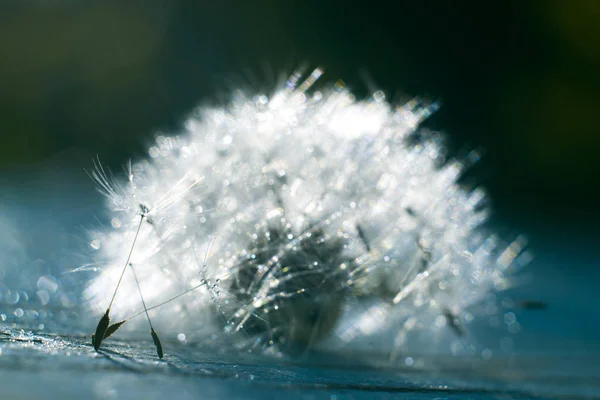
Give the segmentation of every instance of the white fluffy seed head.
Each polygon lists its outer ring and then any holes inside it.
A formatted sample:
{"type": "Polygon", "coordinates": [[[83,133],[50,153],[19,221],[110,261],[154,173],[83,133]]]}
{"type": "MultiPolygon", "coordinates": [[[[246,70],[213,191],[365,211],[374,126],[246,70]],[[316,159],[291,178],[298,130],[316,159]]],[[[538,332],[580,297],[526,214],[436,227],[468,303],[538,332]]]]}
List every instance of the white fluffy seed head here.
{"type": "MultiPolygon", "coordinates": [[[[418,124],[438,107],[434,104],[424,104],[415,100],[399,107],[392,106],[379,91],[368,100],[357,101],[349,91],[339,85],[320,91],[308,90],[321,73],[318,69],[300,86],[297,74],[270,98],[264,95],[249,98],[238,94],[227,108],[198,109],[186,124],[186,131],[174,137],[160,136],[149,150],[149,158],[131,165],[126,183],[111,178],[98,166],[91,174],[108,197],[113,228],[91,232],[103,271],[93,279],[84,294],[99,315],[106,309],[133,240],[140,214],[145,217],[132,257],[147,305],[157,304],[198,285],[202,286],[153,314],[154,324],[164,335],[184,333],[187,341],[227,337],[235,347],[290,353],[316,344],[327,336],[343,343],[388,329],[398,329],[395,346],[403,346],[403,337],[413,329],[441,330],[460,323],[468,308],[504,285],[506,273],[522,250],[521,240],[506,247],[497,237],[486,235],[480,227],[487,217],[483,190],[464,190],[456,182],[467,162],[446,160],[440,135],[418,131],[418,124]],[[374,307],[341,330],[344,310],[355,304],[374,307]]],[[[127,271],[112,309],[114,319],[128,317],[142,308],[133,278],[127,271]]]]}

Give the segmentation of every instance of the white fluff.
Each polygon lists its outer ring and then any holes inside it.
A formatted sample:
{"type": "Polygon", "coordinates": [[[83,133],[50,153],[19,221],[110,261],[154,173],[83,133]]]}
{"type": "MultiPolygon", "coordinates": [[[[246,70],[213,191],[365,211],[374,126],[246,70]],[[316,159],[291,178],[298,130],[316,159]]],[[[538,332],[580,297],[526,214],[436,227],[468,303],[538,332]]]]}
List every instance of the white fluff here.
{"type": "MultiPolygon", "coordinates": [[[[184,333],[187,341],[221,338],[239,348],[290,352],[317,344],[324,338],[345,343],[392,328],[397,332],[395,347],[404,346],[407,332],[417,329],[447,331],[452,318],[461,325],[468,308],[505,284],[505,274],[521,251],[521,240],[507,247],[494,236],[486,235],[480,227],[487,217],[482,190],[465,190],[455,183],[465,166],[464,161],[446,161],[439,135],[417,132],[418,124],[437,108],[414,101],[394,108],[379,91],[366,101],[357,101],[349,91],[338,85],[318,92],[310,87],[321,73],[318,69],[300,86],[298,73],[270,97],[261,95],[250,98],[238,94],[227,108],[199,108],[186,123],[187,130],[174,137],[158,137],[147,158],[129,167],[129,182],[116,180],[99,167],[92,174],[108,197],[113,228],[94,231],[91,239],[102,267],[84,293],[99,317],[106,309],[126,259],[140,219],[140,204],[149,209],[131,256],[147,305],[157,304],[195,286],[207,284],[151,313],[156,330],[164,337],[184,333]],[[342,325],[343,315],[350,307],[370,310],[342,325]]],[[[113,320],[130,316],[142,308],[131,271],[126,272],[112,309],[113,320]]],[[[138,317],[127,325],[145,327],[146,322],[138,317]]]]}

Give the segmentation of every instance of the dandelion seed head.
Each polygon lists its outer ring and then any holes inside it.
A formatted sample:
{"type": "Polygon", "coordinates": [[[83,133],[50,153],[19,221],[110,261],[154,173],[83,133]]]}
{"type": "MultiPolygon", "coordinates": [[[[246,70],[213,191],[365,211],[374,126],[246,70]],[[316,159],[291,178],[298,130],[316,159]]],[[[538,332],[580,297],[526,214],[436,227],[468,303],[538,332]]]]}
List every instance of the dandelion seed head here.
{"type": "MultiPolygon", "coordinates": [[[[317,70],[303,82],[295,73],[285,86],[270,96],[237,94],[227,107],[196,109],[178,136],[159,136],[148,151],[148,158],[130,165],[126,181],[117,180],[98,165],[90,174],[108,199],[113,227],[90,233],[98,245],[95,253],[103,267],[84,294],[98,312],[106,307],[132,243],[139,218],[145,218],[130,261],[134,264],[148,305],[156,304],[204,282],[202,287],[152,316],[154,323],[172,330],[174,336],[186,331],[186,342],[212,337],[233,336],[237,347],[277,353],[316,345],[327,336],[344,343],[393,328],[397,333],[393,347],[402,348],[413,331],[425,330],[433,335],[475,318],[468,309],[505,284],[507,274],[525,246],[522,238],[509,245],[480,228],[487,218],[485,194],[481,189],[468,190],[455,183],[463,170],[479,156],[475,152],[464,160],[448,160],[441,135],[419,129],[419,124],[439,107],[418,98],[398,107],[388,103],[380,90],[369,99],[358,100],[341,83],[315,92],[311,87],[323,71],[317,70]],[[342,320],[357,303],[364,311],[342,320]]],[[[141,308],[133,279],[124,279],[112,312],[124,318],[141,308]]]]}

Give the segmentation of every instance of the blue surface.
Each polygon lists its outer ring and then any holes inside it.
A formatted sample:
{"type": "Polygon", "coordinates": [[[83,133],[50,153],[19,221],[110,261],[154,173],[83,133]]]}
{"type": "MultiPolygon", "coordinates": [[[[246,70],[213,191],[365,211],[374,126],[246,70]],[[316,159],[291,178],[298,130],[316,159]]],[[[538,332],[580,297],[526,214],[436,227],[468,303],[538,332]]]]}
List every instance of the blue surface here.
{"type": "Polygon", "coordinates": [[[380,399],[394,398],[417,399],[467,399],[592,398],[600,392],[600,374],[598,353],[527,357],[498,358],[487,361],[456,357],[422,357],[425,366],[417,368],[389,364],[376,356],[367,354],[340,355],[314,354],[301,362],[258,358],[248,355],[207,353],[207,348],[165,342],[166,355],[164,360],[157,360],[152,344],[148,341],[130,341],[108,340],[100,352],[95,352],[87,338],[35,333],[18,329],[1,329],[0,334],[0,385],[3,399],[48,398],[74,399],[143,398],[150,399],[225,398],[380,399]]]}

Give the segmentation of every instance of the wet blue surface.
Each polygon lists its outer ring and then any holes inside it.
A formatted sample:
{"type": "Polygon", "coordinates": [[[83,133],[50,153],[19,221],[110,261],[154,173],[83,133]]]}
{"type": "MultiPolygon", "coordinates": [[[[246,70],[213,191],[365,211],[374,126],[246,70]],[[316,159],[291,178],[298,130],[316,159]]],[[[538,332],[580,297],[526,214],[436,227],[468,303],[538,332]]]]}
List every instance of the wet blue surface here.
{"type": "Polygon", "coordinates": [[[150,341],[128,341],[110,340],[97,354],[86,337],[43,334],[17,329],[1,329],[0,334],[0,383],[4,399],[31,398],[91,398],[98,399],[121,398],[236,398],[375,399],[399,398],[414,399],[464,399],[595,398],[600,392],[599,352],[591,352],[536,356],[500,357],[486,361],[459,357],[414,357],[421,367],[392,365],[372,354],[350,354],[346,355],[314,354],[300,362],[240,355],[207,353],[207,348],[166,343],[167,354],[163,360],[158,360],[150,341]]]}

